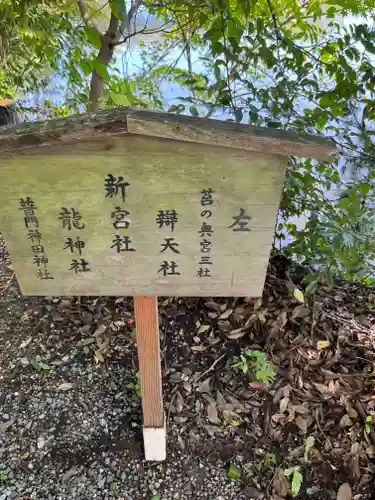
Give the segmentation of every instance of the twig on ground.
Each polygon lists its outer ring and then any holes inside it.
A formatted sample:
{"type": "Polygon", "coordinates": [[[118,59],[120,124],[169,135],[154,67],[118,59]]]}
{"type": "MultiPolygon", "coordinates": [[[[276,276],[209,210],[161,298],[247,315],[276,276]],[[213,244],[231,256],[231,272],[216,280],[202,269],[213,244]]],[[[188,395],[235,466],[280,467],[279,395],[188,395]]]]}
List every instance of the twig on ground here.
{"type": "Polygon", "coordinates": [[[314,292],[313,296],[312,313],[311,320],[310,337],[312,338],[313,336],[316,323],[316,296],[314,292]]]}
{"type": "Polygon", "coordinates": [[[331,375],[325,375],[325,379],[330,380],[337,378],[350,378],[354,377],[363,378],[375,378],[375,373],[341,373],[337,372],[339,373],[334,373],[331,375]]]}
{"type": "MultiPolygon", "coordinates": [[[[177,393],[176,391],[175,391],[171,398],[169,405],[166,424],[166,429],[170,428],[169,427],[170,416],[171,412],[171,408],[173,404],[175,397],[176,399],[177,393]]],[[[177,391],[177,388],[176,389],[177,391]]]]}
{"type": "Polygon", "coordinates": [[[357,324],[354,320],[354,319],[350,320],[343,318],[338,315],[324,311],[323,312],[324,315],[329,318],[347,325],[353,327],[355,330],[360,331],[364,333],[368,333],[374,335],[374,332],[370,329],[361,325],[357,324]]]}
{"type": "Polygon", "coordinates": [[[216,360],[213,363],[207,370],[200,375],[199,375],[195,381],[195,383],[199,381],[202,378],[208,373],[213,370],[215,366],[216,366],[218,362],[226,356],[226,354],[224,354],[221,356],[216,360]]]}
{"type": "Polygon", "coordinates": [[[9,288],[15,276],[15,272],[14,272],[6,284],[0,291],[0,296],[4,294],[9,288]]]}
{"type": "Polygon", "coordinates": [[[323,430],[322,429],[320,423],[320,419],[319,410],[317,407],[315,414],[315,418],[317,425],[318,428],[321,433],[328,443],[331,449],[332,449],[332,445],[330,440],[323,430]]]}

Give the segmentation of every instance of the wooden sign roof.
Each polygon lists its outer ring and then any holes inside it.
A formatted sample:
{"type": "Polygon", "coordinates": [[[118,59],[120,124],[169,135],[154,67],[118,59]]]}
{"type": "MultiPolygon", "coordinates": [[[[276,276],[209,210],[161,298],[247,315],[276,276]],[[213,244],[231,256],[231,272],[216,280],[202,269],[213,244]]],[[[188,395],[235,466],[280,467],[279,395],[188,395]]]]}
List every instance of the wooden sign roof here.
{"type": "Polygon", "coordinates": [[[0,230],[4,235],[23,293],[30,295],[173,295],[219,296],[237,295],[258,296],[262,293],[288,155],[328,159],[335,149],[329,141],[311,136],[211,120],[122,108],[116,108],[94,114],[18,125],[0,129],[0,194],[4,207],[0,215],[0,230]]]}

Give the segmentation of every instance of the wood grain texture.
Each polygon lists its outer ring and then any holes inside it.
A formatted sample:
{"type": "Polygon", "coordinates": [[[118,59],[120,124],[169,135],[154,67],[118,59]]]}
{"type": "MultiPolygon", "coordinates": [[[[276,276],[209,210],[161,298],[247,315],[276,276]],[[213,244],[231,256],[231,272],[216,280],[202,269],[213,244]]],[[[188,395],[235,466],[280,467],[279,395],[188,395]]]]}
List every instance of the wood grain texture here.
{"type": "Polygon", "coordinates": [[[60,118],[20,124],[4,127],[0,127],[0,155],[27,150],[37,147],[45,147],[53,145],[72,144],[90,140],[93,141],[105,138],[110,138],[117,135],[122,135],[127,133],[127,110],[120,107],[108,110],[103,110],[96,114],[87,114],[77,115],[66,118],[60,118]]]}
{"type": "Polygon", "coordinates": [[[262,293],[286,166],[286,158],[235,149],[229,150],[212,146],[128,135],[115,141],[112,148],[108,150],[106,142],[95,142],[95,148],[90,155],[90,143],[71,146],[65,155],[61,154],[61,146],[48,148],[43,155],[19,155],[0,162],[0,187],[3,207],[0,213],[0,227],[8,247],[24,295],[103,295],[258,296],[262,293]],[[54,280],[39,280],[19,200],[28,196],[35,200],[45,253],[54,280]],[[212,217],[204,222],[212,224],[211,277],[198,277],[201,255],[200,250],[202,216],[201,189],[214,189],[212,217]],[[125,203],[118,196],[111,198],[105,197],[104,180],[108,172],[129,182],[125,203]],[[80,238],[86,245],[82,256],[89,264],[90,272],[75,272],[70,269],[73,259],[80,259],[81,255],[64,248],[67,237],[80,238]],[[62,207],[73,208],[79,212],[85,225],[83,229],[64,230],[59,215],[62,207]],[[158,228],[156,217],[160,210],[175,210],[179,218],[174,231],[167,227],[158,228]],[[129,229],[115,231],[111,214],[117,205],[128,211],[129,229]],[[118,253],[111,246],[117,233],[130,237],[136,251],[118,253]],[[235,232],[229,227],[242,208],[250,217],[249,232],[235,232]],[[175,261],[181,274],[164,276],[159,270],[164,261],[175,261]],[[165,238],[172,238],[179,244],[180,255],[171,251],[161,252],[165,238]]]}
{"type": "Polygon", "coordinates": [[[140,110],[124,107],[102,110],[95,114],[86,114],[65,118],[61,118],[0,128],[0,154],[15,152],[36,147],[75,143],[89,140],[93,141],[125,134],[137,134],[149,136],[252,151],[263,152],[269,154],[304,157],[310,157],[322,160],[328,160],[335,153],[335,147],[332,141],[320,137],[281,130],[255,127],[229,122],[140,110]]]}
{"type": "Polygon", "coordinates": [[[164,417],[162,393],[162,386],[158,314],[157,297],[148,296],[134,297],[134,305],[136,325],[136,332],[138,355],[141,390],[142,398],[144,427],[149,427],[164,428],[164,417]]]}
{"type": "Polygon", "coordinates": [[[330,159],[336,150],[334,143],[324,138],[307,134],[299,134],[289,131],[267,128],[256,127],[225,121],[221,121],[170,114],[158,114],[143,110],[130,110],[128,114],[128,133],[143,135],[226,147],[286,156],[309,157],[325,161],[330,159]]]}

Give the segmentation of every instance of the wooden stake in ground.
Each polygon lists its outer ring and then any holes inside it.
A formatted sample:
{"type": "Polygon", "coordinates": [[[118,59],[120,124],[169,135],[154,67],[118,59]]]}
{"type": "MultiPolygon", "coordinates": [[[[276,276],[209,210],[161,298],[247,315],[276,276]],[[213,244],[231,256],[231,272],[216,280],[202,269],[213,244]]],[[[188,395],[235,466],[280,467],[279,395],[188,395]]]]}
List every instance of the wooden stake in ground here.
{"type": "Polygon", "coordinates": [[[159,333],[158,314],[157,298],[149,296],[134,297],[134,303],[136,326],[136,331],[139,365],[143,412],[143,431],[145,454],[146,460],[154,460],[158,461],[165,460],[166,454],[166,433],[164,413],[163,409],[162,386],[159,333]]]}

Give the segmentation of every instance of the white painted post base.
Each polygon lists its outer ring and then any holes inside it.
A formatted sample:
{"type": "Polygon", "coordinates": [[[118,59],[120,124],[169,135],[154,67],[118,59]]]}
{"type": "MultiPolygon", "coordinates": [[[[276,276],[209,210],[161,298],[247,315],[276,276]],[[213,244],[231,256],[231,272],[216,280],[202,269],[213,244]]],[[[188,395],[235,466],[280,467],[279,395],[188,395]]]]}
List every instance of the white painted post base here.
{"type": "Polygon", "coordinates": [[[146,461],[164,461],[166,458],[166,430],[165,426],[160,428],[148,427],[143,427],[143,433],[145,456],[146,461]]]}

